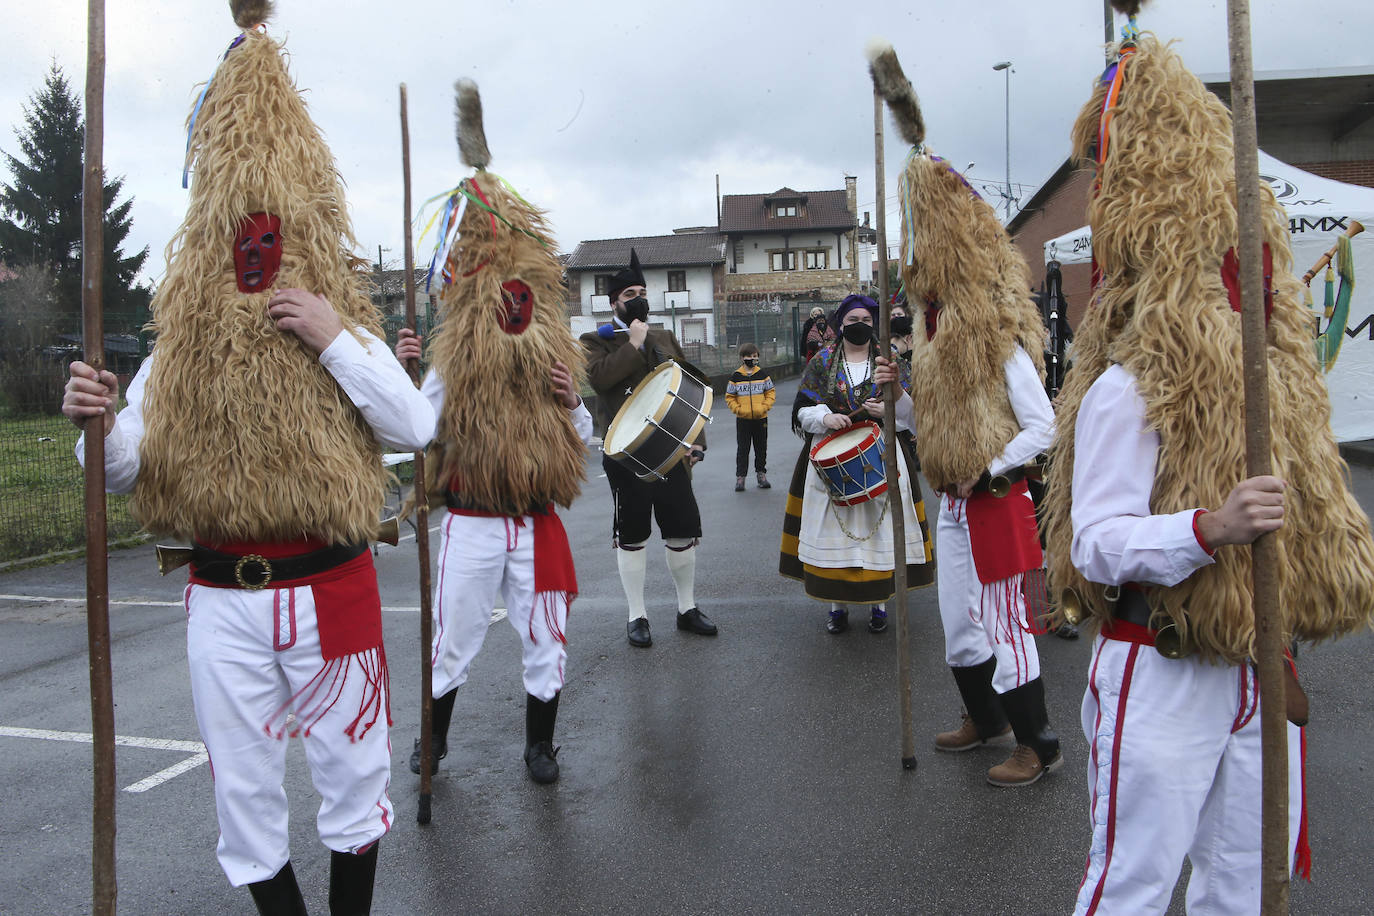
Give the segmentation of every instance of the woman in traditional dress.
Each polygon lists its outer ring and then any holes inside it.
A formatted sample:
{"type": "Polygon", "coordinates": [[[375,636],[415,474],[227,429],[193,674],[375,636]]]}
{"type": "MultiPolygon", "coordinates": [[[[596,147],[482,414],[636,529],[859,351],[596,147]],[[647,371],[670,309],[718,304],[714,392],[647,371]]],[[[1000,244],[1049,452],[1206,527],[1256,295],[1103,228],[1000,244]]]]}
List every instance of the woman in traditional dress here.
{"type": "Polygon", "coordinates": [[[856,295],[846,298],[836,311],[832,322],[841,336],[816,354],[805,370],[793,408],[793,429],[805,438],[789,488],[781,547],[780,574],[803,582],[807,596],[829,604],[828,632],[836,635],[848,630],[848,604],[870,605],[869,631],[881,634],[888,625],[883,603],[894,595],[892,525],[887,516],[890,498],[899,491],[904,515],[907,587],[927,586],[935,579],[930,539],[912,454],[899,447],[903,468],[896,487],[873,499],[843,507],[833,502],[828,485],[809,458],[814,438],[849,428],[858,419],[882,422],[881,380],[895,371],[904,391],[896,406],[898,430],[912,428],[912,403],[909,393],[909,375],[904,363],[879,356],[873,328],[879,308],[872,298],[856,295]]]}
{"type": "Polygon", "coordinates": [[[819,350],[835,341],[835,331],[826,318],[824,309],[818,305],[811,310],[810,315],[801,332],[801,347],[805,360],[809,361],[819,350]]]}

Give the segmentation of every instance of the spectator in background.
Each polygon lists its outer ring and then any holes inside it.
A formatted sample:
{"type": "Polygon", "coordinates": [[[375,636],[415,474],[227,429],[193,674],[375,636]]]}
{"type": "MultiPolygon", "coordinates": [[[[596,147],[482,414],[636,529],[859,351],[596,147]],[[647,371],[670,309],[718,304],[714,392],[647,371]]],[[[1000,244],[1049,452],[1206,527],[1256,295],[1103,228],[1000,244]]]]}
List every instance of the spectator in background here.
{"type": "Polygon", "coordinates": [[[726,393],[727,404],[736,417],[737,445],[735,492],[744,491],[751,443],[753,447],[758,488],[768,490],[771,486],[766,476],[767,431],[767,415],[774,403],[776,394],[773,382],[767,371],[761,368],[758,348],[753,342],[742,344],[739,351],[743,363],[729,378],[726,393]]]}

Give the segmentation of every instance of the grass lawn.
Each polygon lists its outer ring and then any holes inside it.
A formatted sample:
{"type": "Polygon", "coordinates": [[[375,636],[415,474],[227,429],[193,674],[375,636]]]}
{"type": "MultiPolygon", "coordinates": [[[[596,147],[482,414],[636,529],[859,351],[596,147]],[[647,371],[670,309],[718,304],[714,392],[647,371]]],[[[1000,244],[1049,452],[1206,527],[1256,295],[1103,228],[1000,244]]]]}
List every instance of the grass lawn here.
{"type": "MultiPolygon", "coordinates": [[[[79,432],[68,420],[60,416],[0,420],[0,563],[80,547],[84,544],[84,474],[73,453],[79,432]]],[[[107,511],[109,541],[119,541],[137,533],[139,528],[129,515],[126,496],[109,496],[107,511]]]]}

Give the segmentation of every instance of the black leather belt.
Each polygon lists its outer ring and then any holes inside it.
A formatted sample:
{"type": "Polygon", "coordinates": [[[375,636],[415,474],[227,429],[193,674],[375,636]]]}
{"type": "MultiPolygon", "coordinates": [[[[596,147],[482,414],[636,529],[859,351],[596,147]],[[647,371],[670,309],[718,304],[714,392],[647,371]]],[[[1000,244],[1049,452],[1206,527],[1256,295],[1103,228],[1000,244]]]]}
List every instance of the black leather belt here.
{"type": "Polygon", "coordinates": [[[287,582],[305,578],[322,573],[358,557],[367,550],[367,541],[363,541],[353,544],[335,545],[305,554],[280,558],[267,558],[257,554],[236,555],[217,551],[200,544],[192,544],[192,575],[211,584],[255,590],[263,588],[272,582],[287,582]]]}
{"type": "Polygon", "coordinates": [[[1153,636],[1155,649],[1164,657],[1177,660],[1191,655],[1197,650],[1190,639],[1185,639],[1172,621],[1165,617],[1163,625],[1156,629],[1151,626],[1152,611],[1144,591],[1134,587],[1123,586],[1111,612],[1115,618],[1150,630],[1153,636]]]}
{"type": "Polygon", "coordinates": [[[478,504],[466,498],[463,494],[450,490],[445,490],[445,504],[449,509],[463,511],[488,512],[510,517],[517,517],[527,515],[541,515],[547,513],[549,506],[547,502],[535,504],[522,510],[510,511],[503,509],[493,509],[488,506],[478,504]]]}
{"type": "Polygon", "coordinates": [[[1113,605],[1113,616],[1117,619],[1149,629],[1152,612],[1144,592],[1137,588],[1122,586],[1118,600],[1113,605]]]}
{"type": "Polygon", "coordinates": [[[993,476],[986,469],[978,479],[973,488],[973,492],[990,492],[992,488],[992,482],[999,479],[1004,481],[1007,486],[1017,483],[1026,477],[1026,470],[1024,466],[1012,468],[1001,474],[993,476]]]}

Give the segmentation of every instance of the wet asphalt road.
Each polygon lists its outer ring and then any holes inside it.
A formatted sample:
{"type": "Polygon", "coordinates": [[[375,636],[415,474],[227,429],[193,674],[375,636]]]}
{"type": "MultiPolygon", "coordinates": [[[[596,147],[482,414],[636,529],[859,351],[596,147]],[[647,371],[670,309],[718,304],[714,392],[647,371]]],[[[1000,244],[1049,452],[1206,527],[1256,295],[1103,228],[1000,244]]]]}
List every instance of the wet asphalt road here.
{"type": "MultiPolygon", "coordinates": [[[[775,572],[785,486],[800,445],[786,423],[795,382],[783,384],[770,427],[771,490],[733,493],[734,420],[718,399],[708,460],[695,471],[705,530],[698,561],[697,602],[722,628],[714,640],[675,631],[673,588],[656,539],[650,547],[647,589],[655,645],[644,651],[626,645],[624,602],[609,541],[610,500],[597,455],[589,462],[585,493],[565,516],[582,587],[569,624],[570,654],[557,734],[563,775],[557,786],[536,786],[525,776],[518,638],[507,622],[496,622],[456,705],[449,756],[434,781],[434,823],[415,824],[417,780],[405,765],[418,725],[420,655],[414,540],[381,551],[378,561],[393,692],[393,783],[397,825],[382,842],[374,914],[899,913],[1068,914],[1081,876],[1088,835],[1084,740],[1077,720],[1090,643],[1039,638],[1051,714],[1063,740],[1065,765],[1029,789],[993,789],[983,778],[1002,750],[945,756],[930,749],[934,732],[956,724],[960,703],[946,668],[933,587],[909,595],[916,771],[902,771],[895,632],[873,636],[861,625],[839,638],[824,633],[825,609],[775,572]]],[[[0,914],[89,913],[90,745],[14,731],[90,732],[84,605],[84,583],[80,562],[0,575],[0,594],[0,608],[0,843],[0,914]]],[[[1374,640],[1368,633],[1304,653],[1303,676],[1312,700],[1308,780],[1315,882],[1292,884],[1292,913],[1374,913],[1374,805],[1368,788],[1374,736],[1369,660],[1374,640]]],[[[212,854],[217,836],[209,768],[201,764],[140,793],[117,793],[119,912],[126,914],[252,913],[246,890],[229,888],[212,854]]],[[[198,743],[189,695],[181,575],[159,579],[149,546],[111,556],[112,615],[117,735],[198,743]]],[[[314,835],[315,795],[298,741],[287,760],[293,860],[312,912],[326,912],[328,854],[314,835]]],[[[193,756],[193,745],[145,746],[119,747],[117,785],[124,789],[193,756]]],[[[1356,466],[1352,479],[1365,510],[1374,509],[1374,471],[1356,466]]]]}

